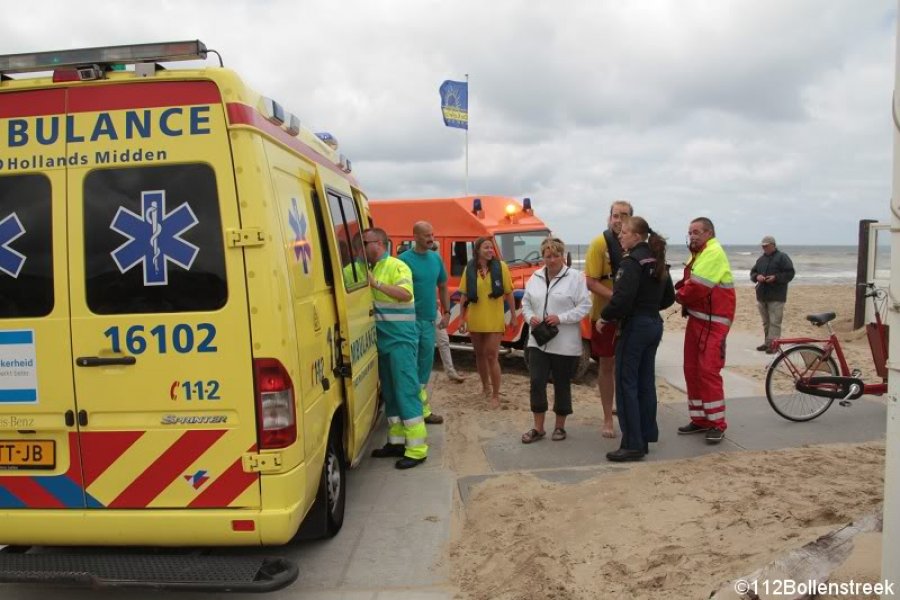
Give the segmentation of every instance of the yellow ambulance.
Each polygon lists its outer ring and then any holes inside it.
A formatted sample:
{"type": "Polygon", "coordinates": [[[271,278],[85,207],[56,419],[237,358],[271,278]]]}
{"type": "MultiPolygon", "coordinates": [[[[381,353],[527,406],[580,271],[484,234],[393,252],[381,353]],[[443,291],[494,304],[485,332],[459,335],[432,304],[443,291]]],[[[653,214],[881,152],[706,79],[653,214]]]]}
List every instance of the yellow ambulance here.
{"type": "Polygon", "coordinates": [[[0,546],[276,546],[292,539],[307,515],[326,536],[341,528],[345,501],[345,467],[358,461],[378,413],[375,331],[361,232],[369,223],[367,200],[331,136],[311,132],[279,103],[251,91],[234,72],[216,65],[165,70],[159,63],[207,58],[207,47],[196,41],[0,56],[0,546]]]}

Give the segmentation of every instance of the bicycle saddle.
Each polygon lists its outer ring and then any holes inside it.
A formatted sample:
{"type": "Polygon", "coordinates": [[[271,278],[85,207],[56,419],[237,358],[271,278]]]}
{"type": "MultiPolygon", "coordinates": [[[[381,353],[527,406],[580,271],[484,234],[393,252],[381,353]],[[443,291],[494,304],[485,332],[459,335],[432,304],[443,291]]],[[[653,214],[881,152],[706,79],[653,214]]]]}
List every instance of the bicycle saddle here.
{"type": "Polygon", "coordinates": [[[833,312],[828,312],[826,313],[819,313],[807,315],[806,319],[815,325],[820,326],[835,319],[837,315],[833,312]]]}

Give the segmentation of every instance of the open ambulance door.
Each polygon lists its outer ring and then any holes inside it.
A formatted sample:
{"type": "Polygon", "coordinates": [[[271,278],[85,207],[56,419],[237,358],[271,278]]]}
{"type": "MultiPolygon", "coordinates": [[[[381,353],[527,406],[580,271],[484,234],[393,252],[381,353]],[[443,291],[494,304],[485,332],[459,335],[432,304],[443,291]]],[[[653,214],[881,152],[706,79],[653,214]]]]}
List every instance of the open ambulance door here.
{"type": "Polygon", "coordinates": [[[368,269],[361,232],[368,227],[367,216],[362,213],[342,179],[330,182],[328,174],[321,171],[316,176],[317,193],[328,216],[326,221],[331,227],[325,232],[330,253],[336,259],[331,262],[334,272],[335,292],[339,317],[339,329],[335,335],[336,347],[340,347],[340,360],[335,369],[336,376],[343,382],[348,414],[347,431],[347,458],[352,462],[358,457],[372,428],[376,414],[378,385],[377,354],[373,301],[368,282],[368,269]]]}

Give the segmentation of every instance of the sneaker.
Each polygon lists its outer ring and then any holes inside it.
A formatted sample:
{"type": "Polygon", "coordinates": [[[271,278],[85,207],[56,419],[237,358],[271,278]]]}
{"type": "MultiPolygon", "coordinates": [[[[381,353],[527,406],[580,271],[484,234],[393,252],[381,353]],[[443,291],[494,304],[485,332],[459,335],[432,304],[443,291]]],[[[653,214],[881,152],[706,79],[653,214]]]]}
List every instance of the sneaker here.
{"type": "Polygon", "coordinates": [[[381,448],[374,449],[371,453],[371,456],[375,458],[404,457],[405,445],[401,444],[394,444],[388,443],[381,448]]]}
{"type": "Polygon", "coordinates": [[[776,353],[776,351],[774,347],[770,347],[765,350],[765,353],[770,355],[776,353]]]}
{"type": "Polygon", "coordinates": [[[699,433],[708,431],[710,429],[708,428],[697,425],[693,422],[691,422],[684,426],[678,428],[678,433],[683,435],[699,433]]]}
{"type": "Polygon", "coordinates": [[[709,429],[705,435],[705,439],[707,443],[712,444],[717,444],[721,442],[724,438],[725,433],[723,430],[713,429],[709,429]]]}
{"type": "Polygon", "coordinates": [[[764,343],[756,347],[757,352],[758,351],[765,351],[769,349],[770,345],[766,343],[764,343]]]}
{"type": "Polygon", "coordinates": [[[443,417],[434,413],[433,413],[423,419],[426,424],[441,424],[445,421],[443,417]]]}
{"type": "Polygon", "coordinates": [[[448,371],[447,374],[448,379],[453,382],[457,383],[461,383],[465,381],[465,378],[456,371],[448,371]]]}

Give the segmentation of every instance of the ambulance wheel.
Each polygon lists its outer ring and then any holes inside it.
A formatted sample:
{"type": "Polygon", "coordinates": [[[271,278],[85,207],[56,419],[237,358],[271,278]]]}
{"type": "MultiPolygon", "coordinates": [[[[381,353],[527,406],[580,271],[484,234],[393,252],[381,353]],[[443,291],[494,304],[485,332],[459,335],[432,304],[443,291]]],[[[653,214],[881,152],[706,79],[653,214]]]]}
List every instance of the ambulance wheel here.
{"type": "Polygon", "coordinates": [[[343,524],[346,500],[346,467],[344,459],[339,429],[332,427],[327,446],[320,485],[319,496],[325,508],[325,538],[334,537],[340,530],[343,524]]]}
{"type": "Polygon", "coordinates": [[[576,364],[573,376],[573,382],[580,383],[584,380],[590,368],[592,358],[591,353],[592,351],[590,341],[582,340],[582,352],[576,364]]]}

